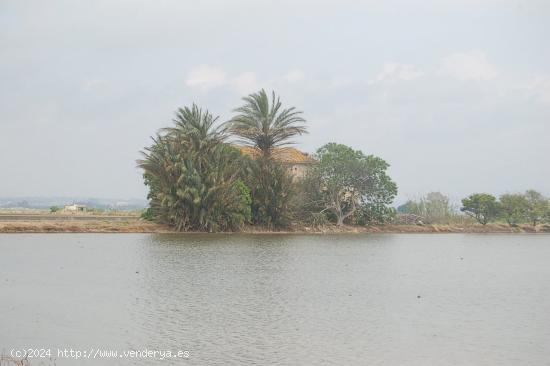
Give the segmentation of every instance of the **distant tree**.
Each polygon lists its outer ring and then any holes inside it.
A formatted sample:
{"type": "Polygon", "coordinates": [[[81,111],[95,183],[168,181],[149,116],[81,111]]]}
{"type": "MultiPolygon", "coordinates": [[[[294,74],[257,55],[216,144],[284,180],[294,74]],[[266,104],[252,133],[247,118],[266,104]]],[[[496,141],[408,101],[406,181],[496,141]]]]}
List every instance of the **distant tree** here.
{"type": "Polygon", "coordinates": [[[529,190],[525,192],[525,196],[527,203],[527,210],[526,215],[530,222],[535,226],[543,220],[549,209],[549,200],[542,195],[541,193],[534,190],[529,190]]]}
{"type": "Polygon", "coordinates": [[[511,226],[516,226],[518,223],[523,222],[527,219],[527,215],[529,208],[529,203],[525,195],[521,194],[504,194],[500,196],[500,209],[501,215],[507,222],[511,226]]]}
{"type": "Polygon", "coordinates": [[[50,208],[50,212],[53,213],[60,211],[62,209],[58,206],[51,206],[50,208]]]}
{"type": "Polygon", "coordinates": [[[420,212],[419,204],[415,201],[411,200],[408,200],[407,202],[397,207],[397,212],[403,214],[413,214],[418,215],[418,212],[420,212]]]}
{"type": "Polygon", "coordinates": [[[462,199],[462,204],[461,211],[474,218],[480,223],[484,225],[493,220],[498,216],[499,212],[499,206],[497,201],[495,197],[489,194],[481,193],[475,193],[466,198],[462,199]]]}
{"type": "MultiPolygon", "coordinates": [[[[389,166],[385,161],[373,155],[365,156],[362,152],[341,144],[329,143],[318,149],[316,155],[318,162],[312,172],[319,184],[319,202],[323,209],[335,215],[337,225],[341,226],[347,218],[353,215],[362,208],[369,214],[381,212],[381,207],[390,204],[397,193],[397,186],[385,172],[389,166]]],[[[373,222],[372,214],[368,220],[373,222]]]]}
{"type": "Polygon", "coordinates": [[[423,200],[426,212],[428,222],[440,222],[448,220],[452,213],[452,208],[448,197],[439,192],[430,192],[425,196],[423,200]]]}
{"type": "Polygon", "coordinates": [[[228,122],[230,132],[239,138],[239,142],[259,150],[260,156],[250,163],[246,180],[247,185],[251,188],[252,204],[252,210],[254,222],[264,224],[270,227],[283,226],[287,223],[290,216],[290,209],[294,191],[291,177],[287,169],[274,159],[272,155],[275,148],[291,144],[293,137],[306,133],[305,120],[302,116],[302,112],[293,107],[283,109],[280,100],[273,91],[270,99],[263,89],[244,98],[244,105],[234,110],[237,114],[228,122]]]}
{"type": "Polygon", "coordinates": [[[421,217],[423,222],[428,223],[447,223],[456,215],[455,210],[452,206],[448,197],[439,192],[430,192],[423,197],[418,201],[409,200],[404,204],[398,207],[397,211],[404,214],[412,214],[421,217]]]}

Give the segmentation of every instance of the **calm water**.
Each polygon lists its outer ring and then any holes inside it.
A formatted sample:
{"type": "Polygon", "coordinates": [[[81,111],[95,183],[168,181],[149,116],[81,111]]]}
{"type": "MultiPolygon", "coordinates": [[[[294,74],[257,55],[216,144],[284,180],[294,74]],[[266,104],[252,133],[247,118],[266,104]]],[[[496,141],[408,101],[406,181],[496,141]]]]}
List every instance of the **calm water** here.
{"type": "Polygon", "coordinates": [[[13,347],[90,349],[189,350],[189,359],[107,359],[80,361],[57,359],[56,364],[131,365],[424,365],[550,365],[550,235],[435,235],[247,236],[85,234],[38,235],[0,235],[0,351],[8,352],[13,347]]]}

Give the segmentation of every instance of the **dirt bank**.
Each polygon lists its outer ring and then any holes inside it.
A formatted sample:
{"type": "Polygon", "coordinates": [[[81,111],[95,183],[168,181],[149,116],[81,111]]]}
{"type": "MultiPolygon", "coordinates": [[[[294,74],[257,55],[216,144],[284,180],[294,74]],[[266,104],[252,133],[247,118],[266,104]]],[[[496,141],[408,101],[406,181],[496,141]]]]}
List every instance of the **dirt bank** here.
{"type": "Polygon", "coordinates": [[[44,220],[22,221],[19,220],[15,221],[0,221],[0,233],[154,233],[171,232],[170,228],[165,226],[141,220],[115,221],[106,220],[96,221],[90,220],[84,221],[66,220],[68,221],[52,220],[44,220]]]}
{"type": "MultiPolygon", "coordinates": [[[[253,226],[246,226],[242,232],[253,234],[273,234],[277,233],[310,234],[343,234],[366,233],[545,233],[550,233],[550,225],[540,225],[536,227],[525,225],[514,227],[502,224],[489,224],[485,226],[479,225],[389,225],[362,227],[356,226],[337,227],[333,225],[317,228],[299,225],[295,225],[285,230],[271,231],[264,228],[253,226]]],[[[157,224],[142,220],[96,220],[77,221],[73,220],[62,221],[58,220],[42,220],[24,221],[19,220],[15,221],[0,221],[0,233],[173,233],[172,229],[164,225],[157,224]]]]}

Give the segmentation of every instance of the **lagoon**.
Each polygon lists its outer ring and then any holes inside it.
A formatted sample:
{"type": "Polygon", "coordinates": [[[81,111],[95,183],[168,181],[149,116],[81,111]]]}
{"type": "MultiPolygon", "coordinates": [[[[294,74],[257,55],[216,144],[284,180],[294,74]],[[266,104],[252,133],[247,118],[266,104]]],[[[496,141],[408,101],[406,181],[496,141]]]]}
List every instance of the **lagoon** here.
{"type": "MultiPolygon", "coordinates": [[[[52,350],[56,365],[90,364],[95,365],[335,365],[549,365],[550,360],[550,234],[390,234],[324,235],[34,234],[0,234],[0,352],[9,353],[11,349],[43,348],[52,350]],[[89,350],[152,350],[189,351],[188,358],[167,359],[130,357],[80,360],[58,357],[58,349],[89,350]]],[[[32,365],[47,361],[32,360],[32,365]]]]}

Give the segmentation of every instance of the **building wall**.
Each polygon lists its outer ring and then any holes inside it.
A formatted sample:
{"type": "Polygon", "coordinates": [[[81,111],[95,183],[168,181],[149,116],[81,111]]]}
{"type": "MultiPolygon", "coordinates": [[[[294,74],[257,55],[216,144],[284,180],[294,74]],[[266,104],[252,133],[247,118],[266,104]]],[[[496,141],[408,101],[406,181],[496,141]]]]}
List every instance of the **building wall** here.
{"type": "Polygon", "coordinates": [[[309,164],[293,164],[289,166],[289,170],[294,179],[302,179],[304,178],[311,167],[311,165],[309,164]]]}

